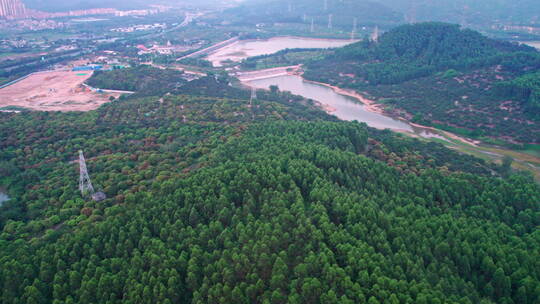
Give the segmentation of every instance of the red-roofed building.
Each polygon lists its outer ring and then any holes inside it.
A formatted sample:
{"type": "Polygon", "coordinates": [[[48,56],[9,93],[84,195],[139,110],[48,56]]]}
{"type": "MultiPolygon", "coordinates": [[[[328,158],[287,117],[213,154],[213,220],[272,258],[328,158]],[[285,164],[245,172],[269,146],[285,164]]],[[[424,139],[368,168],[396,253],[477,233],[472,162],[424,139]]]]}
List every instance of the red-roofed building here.
{"type": "Polygon", "coordinates": [[[137,45],[136,48],[143,51],[147,51],[146,52],[150,50],[143,45],[137,45]]]}

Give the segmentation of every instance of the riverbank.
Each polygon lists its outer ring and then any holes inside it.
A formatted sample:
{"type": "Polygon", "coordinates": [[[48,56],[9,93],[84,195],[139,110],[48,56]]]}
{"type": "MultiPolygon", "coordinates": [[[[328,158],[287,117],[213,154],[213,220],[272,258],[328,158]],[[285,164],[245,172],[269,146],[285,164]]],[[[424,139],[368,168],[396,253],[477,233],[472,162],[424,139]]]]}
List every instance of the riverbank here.
{"type": "MultiPolygon", "coordinates": [[[[358,100],[364,105],[366,110],[375,113],[398,119],[405,121],[413,127],[423,130],[427,131],[431,131],[438,134],[443,134],[443,136],[469,145],[477,147],[480,143],[479,141],[475,141],[461,137],[447,131],[441,130],[431,127],[413,123],[404,119],[400,117],[393,117],[384,111],[382,105],[371,99],[365,97],[355,91],[349,89],[345,89],[325,83],[308,80],[304,79],[305,81],[327,87],[332,89],[338,94],[348,96],[354,98],[358,100]]],[[[400,132],[406,134],[415,134],[417,133],[405,132],[400,132]]]]}
{"type": "Polygon", "coordinates": [[[352,90],[342,88],[328,84],[309,80],[302,77],[304,81],[315,84],[327,87],[331,89],[338,94],[351,97],[356,99],[360,101],[365,107],[368,111],[379,114],[386,114],[382,108],[381,105],[372,100],[369,99],[352,90]]]}

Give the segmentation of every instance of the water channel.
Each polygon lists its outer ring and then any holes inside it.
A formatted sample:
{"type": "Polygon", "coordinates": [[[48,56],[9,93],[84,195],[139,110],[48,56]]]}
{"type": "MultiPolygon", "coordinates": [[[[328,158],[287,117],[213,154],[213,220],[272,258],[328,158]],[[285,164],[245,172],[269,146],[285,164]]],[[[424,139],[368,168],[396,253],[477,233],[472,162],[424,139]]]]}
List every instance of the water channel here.
{"type": "Polygon", "coordinates": [[[335,48],[344,46],[356,42],[352,40],[338,39],[325,39],[296,37],[276,37],[264,40],[242,40],[217,50],[205,58],[217,67],[222,66],[222,62],[229,60],[235,62],[239,62],[246,58],[255,56],[272,54],[285,49],[305,48],[308,49],[335,48]]]}

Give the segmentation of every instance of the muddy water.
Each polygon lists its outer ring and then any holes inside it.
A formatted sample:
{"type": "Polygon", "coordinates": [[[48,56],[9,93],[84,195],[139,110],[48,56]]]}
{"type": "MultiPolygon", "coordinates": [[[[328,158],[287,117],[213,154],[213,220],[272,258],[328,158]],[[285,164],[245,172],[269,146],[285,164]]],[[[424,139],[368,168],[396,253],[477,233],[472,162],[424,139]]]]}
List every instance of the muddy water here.
{"type": "Polygon", "coordinates": [[[275,37],[267,40],[242,40],[220,49],[209,55],[206,59],[212,62],[214,66],[218,67],[221,66],[223,61],[229,60],[237,62],[249,57],[272,54],[285,49],[304,48],[314,49],[323,48],[335,48],[344,46],[352,43],[355,41],[340,39],[323,39],[296,37],[275,37]]]}
{"type": "Polygon", "coordinates": [[[267,89],[272,85],[277,85],[281,91],[289,91],[296,95],[300,95],[319,102],[327,108],[332,110],[330,113],[343,120],[364,122],[372,127],[380,129],[387,129],[414,132],[413,128],[408,123],[381,114],[368,111],[365,105],[361,103],[355,98],[338,94],[332,89],[328,87],[306,81],[299,76],[293,75],[288,75],[256,80],[247,82],[248,85],[263,89],[267,89]]]}

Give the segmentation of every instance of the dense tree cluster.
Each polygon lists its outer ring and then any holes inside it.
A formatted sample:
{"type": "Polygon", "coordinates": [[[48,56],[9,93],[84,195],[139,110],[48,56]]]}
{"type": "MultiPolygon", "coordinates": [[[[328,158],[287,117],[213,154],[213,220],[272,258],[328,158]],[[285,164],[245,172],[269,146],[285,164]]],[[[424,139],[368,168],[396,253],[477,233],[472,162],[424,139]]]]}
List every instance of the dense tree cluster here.
{"type": "Polygon", "coordinates": [[[1,206],[0,263],[0,302],[5,303],[408,303],[539,303],[540,259],[539,211],[540,189],[530,178],[517,175],[504,179],[491,176],[496,168],[472,157],[462,156],[437,144],[429,144],[385,131],[374,131],[356,122],[339,122],[295,96],[277,91],[261,93],[255,102],[230,97],[242,91],[226,87],[222,78],[211,76],[190,83],[183,94],[163,97],[129,98],[86,113],[0,113],[0,184],[8,186],[12,199],[1,206]],[[105,191],[109,199],[98,203],[81,197],[77,190],[77,164],[74,160],[79,149],[84,149],[95,185],[105,191]],[[213,96],[186,95],[198,87],[200,93],[213,91],[213,96]]]}
{"type": "Polygon", "coordinates": [[[510,81],[502,82],[498,83],[497,86],[498,93],[506,97],[518,100],[524,103],[525,106],[530,113],[538,118],[540,117],[540,72],[528,74],[510,81]]]}
{"type": "Polygon", "coordinates": [[[97,71],[87,80],[87,84],[95,88],[129,91],[133,91],[137,92],[141,95],[149,96],[162,95],[188,82],[182,78],[183,72],[171,69],[161,69],[148,65],[139,65],[134,67],[123,69],[118,69],[110,71],[97,71]]]}

